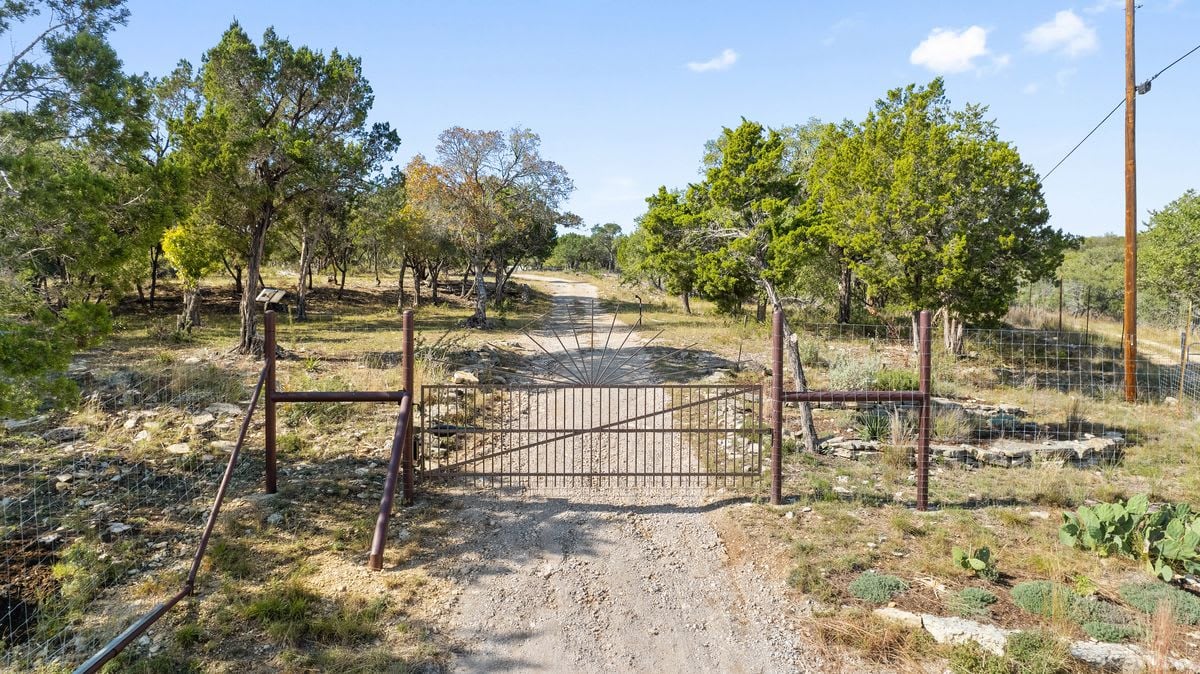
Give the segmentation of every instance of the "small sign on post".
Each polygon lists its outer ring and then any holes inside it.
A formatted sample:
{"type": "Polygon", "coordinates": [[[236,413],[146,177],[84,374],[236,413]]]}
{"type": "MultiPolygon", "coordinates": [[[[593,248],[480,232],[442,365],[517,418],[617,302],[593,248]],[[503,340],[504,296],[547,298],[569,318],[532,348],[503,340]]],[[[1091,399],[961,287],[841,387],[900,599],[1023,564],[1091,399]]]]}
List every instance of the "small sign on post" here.
{"type": "Polygon", "coordinates": [[[286,310],[286,306],[282,303],[287,294],[287,291],[275,288],[264,287],[260,292],[256,298],[256,302],[261,302],[264,306],[264,311],[275,310],[286,310]]]}

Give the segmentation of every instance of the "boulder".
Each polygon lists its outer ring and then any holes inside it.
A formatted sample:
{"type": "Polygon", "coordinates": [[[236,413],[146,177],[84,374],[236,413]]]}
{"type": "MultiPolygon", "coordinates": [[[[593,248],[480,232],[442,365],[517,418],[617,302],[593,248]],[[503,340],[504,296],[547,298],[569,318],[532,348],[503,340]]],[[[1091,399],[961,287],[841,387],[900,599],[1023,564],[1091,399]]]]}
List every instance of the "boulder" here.
{"type": "Polygon", "coordinates": [[[70,442],[83,438],[86,433],[86,429],[82,427],[68,426],[62,426],[47,431],[42,435],[43,439],[49,442],[61,443],[70,442]]]}
{"type": "Polygon", "coordinates": [[[935,616],[927,614],[921,614],[922,624],[936,642],[942,644],[959,645],[973,642],[995,655],[1002,656],[1005,651],[1009,631],[1001,628],[961,618],[935,616]]]}
{"type": "Polygon", "coordinates": [[[244,409],[237,405],[226,403],[212,403],[205,408],[205,412],[215,416],[239,415],[243,413],[244,409]]]}
{"type": "Polygon", "coordinates": [[[171,454],[181,455],[190,453],[191,449],[189,444],[185,442],[181,443],[176,443],[166,447],[166,451],[171,454]]]}
{"type": "Polygon", "coordinates": [[[455,384],[479,384],[480,382],[479,377],[473,372],[462,370],[458,370],[452,374],[452,382],[455,384]]]}

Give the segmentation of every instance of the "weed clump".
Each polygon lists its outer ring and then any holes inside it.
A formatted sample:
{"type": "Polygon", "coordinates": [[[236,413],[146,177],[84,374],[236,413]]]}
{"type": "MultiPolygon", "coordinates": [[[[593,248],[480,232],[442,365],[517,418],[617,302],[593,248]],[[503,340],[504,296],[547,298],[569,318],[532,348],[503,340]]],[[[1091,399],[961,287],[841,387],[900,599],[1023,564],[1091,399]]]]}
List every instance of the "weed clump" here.
{"type": "Polygon", "coordinates": [[[973,587],[968,587],[955,594],[950,596],[947,602],[948,609],[959,616],[970,618],[985,616],[990,610],[990,606],[998,601],[998,597],[993,593],[985,589],[973,587]]]}
{"type": "Polygon", "coordinates": [[[1095,641],[1116,643],[1139,640],[1145,635],[1142,628],[1136,625],[1117,624],[1098,622],[1088,622],[1081,625],[1084,632],[1095,641]]]}
{"type": "Polygon", "coordinates": [[[1200,625],[1200,599],[1184,591],[1164,583],[1154,582],[1125,584],[1119,588],[1120,595],[1124,601],[1137,610],[1147,614],[1154,614],[1161,602],[1169,602],[1175,619],[1179,623],[1189,625],[1200,625]]]}
{"type": "Polygon", "coordinates": [[[1008,639],[1006,654],[1002,656],[995,655],[973,642],[957,646],[951,650],[948,663],[950,670],[956,674],[1065,674],[1072,671],[1069,653],[1064,643],[1049,633],[1038,631],[1025,631],[1012,634],[1008,639]]]}
{"type": "Polygon", "coordinates": [[[916,374],[907,370],[897,370],[884,368],[876,374],[874,380],[874,386],[876,390],[889,391],[914,391],[919,389],[919,381],[916,374]]]}
{"type": "Polygon", "coordinates": [[[1022,609],[1033,614],[1050,617],[1057,616],[1067,616],[1075,596],[1070,588],[1049,581],[1038,580],[1019,583],[1014,586],[1010,593],[1015,604],[1022,609]]]}
{"type": "Polygon", "coordinates": [[[852,595],[862,600],[876,604],[882,604],[891,600],[894,596],[903,592],[908,589],[908,584],[901,579],[891,575],[871,572],[865,572],[849,585],[848,590],[852,595]]]}

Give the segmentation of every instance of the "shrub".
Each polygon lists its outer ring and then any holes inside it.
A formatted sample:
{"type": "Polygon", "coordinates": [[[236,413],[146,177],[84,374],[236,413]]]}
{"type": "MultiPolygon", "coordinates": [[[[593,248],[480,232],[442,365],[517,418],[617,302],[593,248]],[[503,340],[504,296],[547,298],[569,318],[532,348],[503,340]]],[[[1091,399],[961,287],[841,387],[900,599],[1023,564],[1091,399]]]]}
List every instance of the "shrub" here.
{"type": "Polygon", "coordinates": [[[854,596],[869,603],[882,604],[888,602],[896,595],[901,593],[908,589],[907,583],[899,578],[890,575],[871,572],[865,572],[849,585],[848,590],[854,596]]]}
{"type": "Polygon", "coordinates": [[[872,409],[856,412],[854,419],[854,427],[860,439],[866,440],[881,441],[890,437],[892,420],[890,415],[879,409],[872,409]]]}
{"type": "Polygon", "coordinates": [[[1015,632],[1008,638],[1006,656],[997,656],[985,650],[976,643],[970,643],[957,646],[951,650],[948,663],[950,670],[956,674],[1063,674],[1073,671],[1068,650],[1065,644],[1050,633],[1038,631],[1015,632]]]}
{"type": "Polygon", "coordinates": [[[1075,595],[1069,588],[1052,582],[1039,580],[1019,583],[1013,587],[1010,593],[1015,604],[1022,609],[1030,613],[1045,616],[1067,616],[1075,595]]]}
{"type": "Polygon", "coordinates": [[[1011,674],[1008,661],[1003,657],[995,655],[985,650],[975,642],[954,646],[949,655],[948,664],[950,671],[956,674],[1011,674]]]}
{"type": "Polygon", "coordinates": [[[989,612],[990,606],[998,601],[998,597],[993,593],[984,589],[972,587],[968,587],[950,596],[946,606],[956,614],[967,618],[984,616],[989,612]]]}
{"type": "Polygon", "coordinates": [[[1010,666],[1010,671],[1022,674],[1056,674],[1070,671],[1070,654],[1065,644],[1052,633],[1041,631],[1020,631],[1008,636],[1006,655],[1010,666]]]}
{"type": "Polygon", "coordinates": [[[1132,583],[1121,586],[1119,590],[1121,598],[1132,607],[1146,614],[1154,614],[1160,603],[1164,601],[1170,602],[1175,619],[1179,623],[1189,625],[1200,625],[1200,599],[1187,592],[1161,582],[1150,582],[1146,583],[1132,583]]]}
{"type": "Polygon", "coordinates": [[[1144,630],[1136,625],[1117,624],[1098,622],[1088,622],[1081,625],[1084,632],[1095,641],[1115,643],[1138,640],[1144,636],[1144,630]]]}
{"type": "Polygon", "coordinates": [[[863,357],[851,359],[844,354],[839,354],[830,366],[828,373],[830,388],[836,390],[868,390],[873,386],[877,372],[882,371],[882,365],[877,357],[863,357]]]}
{"type": "Polygon", "coordinates": [[[955,564],[961,568],[971,571],[976,575],[987,580],[994,581],[999,577],[999,573],[991,556],[990,549],[985,546],[969,552],[961,548],[955,547],[951,550],[955,564]]]}
{"type": "Polygon", "coordinates": [[[884,368],[875,375],[873,387],[877,390],[888,391],[914,391],[919,389],[919,377],[914,373],[907,370],[897,370],[884,368]]]}

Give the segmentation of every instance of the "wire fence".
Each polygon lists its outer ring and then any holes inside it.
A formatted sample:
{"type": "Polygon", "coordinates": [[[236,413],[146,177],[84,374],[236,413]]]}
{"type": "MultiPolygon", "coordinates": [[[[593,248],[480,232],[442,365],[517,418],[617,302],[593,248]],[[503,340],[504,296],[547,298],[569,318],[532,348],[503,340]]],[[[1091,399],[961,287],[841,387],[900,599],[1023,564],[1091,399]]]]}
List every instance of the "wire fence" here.
{"type": "MultiPolygon", "coordinates": [[[[0,669],[73,668],[181,586],[235,437],[259,365],[248,360],[213,356],[186,358],[133,351],[82,358],[71,370],[84,399],[73,413],[5,422],[0,440],[0,669]]],[[[1013,443],[1038,444],[1063,462],[1105,462],[1136,430],[1114,424],[1110,406],[1124,406],[1120,341],[1093,334],[1027,330],[967,330],[960,354],[949,353],[935,334],[931,434],[935,459],[1012,466],[1032,462],[1038,454],[1013,443]]],[[[402,328],[400,316],[379,315],[281,325],[280,390],[397,390],[401,385],[402,328]]],[[[343,458],[356,508],[372,512],[396,411],[389,405],[296,403],[280,411],[280,480],[303,483],[316,465],[343,458]]],[[[917,358],[907,326],[799,325],[796,343],[813,389],[910,391],[917,389],[917,358]]],[[[501,386],[538,354],[530,349],[489,336],[477,339],[455,329],[456,318],[423,317],[417,344],[417,384],[446,382],[460,366],[501,386]]],[[[916,415],[911,403],[829,406],[818,417],[826,452],[855,458],[871,451],[898,465],[907,465],[914,455],[916,415]]],[[[1143,401],[1189,405],[1200,399],[1200,353],[1185,367],[1165,349],[1146,349],[1138,361],[1138,392],[1143,401]]],[[[244,497],[262,489],[261,415],[257,415],[231,486],[231,497],[244,497]]],[[[788,426],[788,442],[799,442],[795,426],[788,426]]]]}
{"type": "MultiPolygon", "coordinates": [[[[163,356],[137,366],[114,366],[80,359],[70,370],[84,397],[81,406],[66,417],[51,414],[7,423],[0,438],[0,639],[0,668],[10,671],[71,668],[80,664],[152,606],[178,591],[194,554],[197,540],[231,449],[254,376],[235,362],[179,361],[163,356]]],[[[261,455],[251,451],[235,470],[233,491],[243,494],[261,480],[261,455]]]]}

